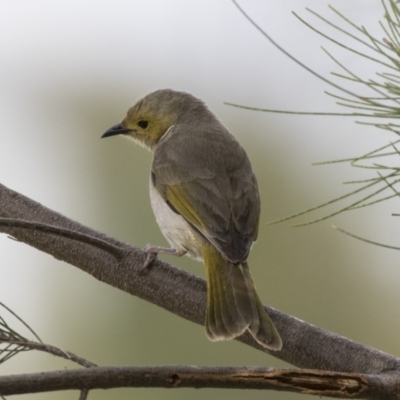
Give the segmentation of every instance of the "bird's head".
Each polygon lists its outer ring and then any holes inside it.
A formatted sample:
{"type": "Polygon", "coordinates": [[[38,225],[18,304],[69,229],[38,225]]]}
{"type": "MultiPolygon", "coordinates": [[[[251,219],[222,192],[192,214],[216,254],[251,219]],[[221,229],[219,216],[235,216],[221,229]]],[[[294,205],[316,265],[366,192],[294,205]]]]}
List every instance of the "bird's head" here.
{"type": "Polygon", "coordinates": [[[161,138],[168,130],[172,126],[176,124],[179,118],[191,104],[194,101],[199,101],[189,94],[168,89],[162,90],[158,90],[149,94],[140,100],[129,109],[124,119],[118,124],[112,127],[103,134],[102,138],[108,137],[121,134],[132,139],[151,151],[161,138]]]}

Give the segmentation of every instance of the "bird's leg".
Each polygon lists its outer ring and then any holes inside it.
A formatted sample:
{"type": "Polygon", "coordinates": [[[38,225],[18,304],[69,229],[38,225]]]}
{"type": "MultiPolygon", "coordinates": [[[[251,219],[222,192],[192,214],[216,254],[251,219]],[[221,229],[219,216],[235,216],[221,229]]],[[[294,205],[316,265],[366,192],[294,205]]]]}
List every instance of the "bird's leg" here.
{"type": "Polygon", "coordinates": [[[157,256],[158,253],[167,254],[176,256],[180,257],[186,254],[188,250],[178,250],[174,248],[167,248],[156,246],[154,246],[149,244],[144,248],[144,252],[148,253],[145,262],[143,266],[143,269],[147,268],[154,260],[157,256]]]}

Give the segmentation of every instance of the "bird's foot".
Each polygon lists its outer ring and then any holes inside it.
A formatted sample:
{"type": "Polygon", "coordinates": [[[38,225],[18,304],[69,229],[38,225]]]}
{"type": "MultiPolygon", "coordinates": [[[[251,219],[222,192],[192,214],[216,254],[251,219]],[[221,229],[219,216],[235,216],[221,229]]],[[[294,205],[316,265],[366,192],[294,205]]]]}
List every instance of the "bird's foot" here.
{"type": "Polygon", "coordinates": [[[158,253],[173,255],[181,257],[182,256],[188,252],[185,250],[179,250],[172,248],[167,248],[156,246],[154,246],[149,244],[145,246],[144,250],[147,254],[146,260],[145,261],[143,265],[143,270],[150,266],[157,257],[158,253]]]}

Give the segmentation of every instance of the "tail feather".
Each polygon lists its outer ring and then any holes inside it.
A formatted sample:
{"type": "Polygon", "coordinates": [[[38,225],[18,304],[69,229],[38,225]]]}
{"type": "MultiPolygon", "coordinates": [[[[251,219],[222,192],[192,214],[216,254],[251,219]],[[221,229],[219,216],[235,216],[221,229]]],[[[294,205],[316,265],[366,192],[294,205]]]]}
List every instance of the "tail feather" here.
{"type": "Polygon", "coordinates": [[[228,272],[224,265],[217,262],[215,270],[211,268],[207,268],[208,294],[206,322],[206,328],[207,336],[213,340],[218,340],[231,339],[237,336],[239,331],[244,332],[247,326],[236,308],[229,306],[236,303],[233,295],[234,291],[225,286],[231,282],[224,275],[228,272]]]}
{"type": "Polygon", "coordinates": [[[203,249],[203,254],[206,267],[208,285],[206,323],[206,333],[210,340],[215,340],[233,339],[248,330],[258,343],[271,350],[280,350],[282,346],[282,340],[264,308],[256,291],[247,263],[235,264],[228,261],[210,244],[204,244],[203,249]]]}
{"type": "Polygon", "coordinates": [[[216,274],[210,274],[209,281],[212,282],[210,286],[210,297],[208,302],[211,306],[207,314],[208,325],[208,329],[210,332],[210,336],[214,336],[217,338],[218,334],[224,337],[229,337],[230,335],[228,328],[230,325],[230,317],[226,310],[226,301],[225,296],[221,296],[221,284],[216,274]],[[214,301],[214,299],[218,299],[218,301],[214,301]]]}
{"type": "Polygon", "coordinates": [[[256,340],[259,343],[270,349],[275,350],[280,350],[283,344],[280,336],[275,326],[271,320],[264,307],[259,297],[252,279],[247,262],[243,264],[244,270],[247,275],[246,279],[250,282],[252,293],[254,297],[257,311],[257,318],[255,318],[249,328],[250,332],[256,340]]]}

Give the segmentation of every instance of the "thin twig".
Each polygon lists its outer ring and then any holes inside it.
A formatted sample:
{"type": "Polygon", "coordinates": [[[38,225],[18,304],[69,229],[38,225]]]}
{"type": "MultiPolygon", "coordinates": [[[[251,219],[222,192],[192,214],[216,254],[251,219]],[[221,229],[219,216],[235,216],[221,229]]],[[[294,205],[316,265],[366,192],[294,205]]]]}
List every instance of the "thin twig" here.
{"type": "Polygon", "coordinates": [[[25,341],[9,340],[8,343],[25,347],[26,348],[40,351],[48,353],[68,360],[76,363],[86,368],[98,367],[95,363],[94,363],[69,351],[65,351],[58,347],[52,345],[30,341],[25,341]]]}

